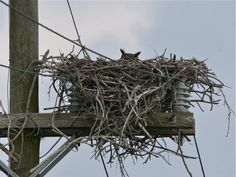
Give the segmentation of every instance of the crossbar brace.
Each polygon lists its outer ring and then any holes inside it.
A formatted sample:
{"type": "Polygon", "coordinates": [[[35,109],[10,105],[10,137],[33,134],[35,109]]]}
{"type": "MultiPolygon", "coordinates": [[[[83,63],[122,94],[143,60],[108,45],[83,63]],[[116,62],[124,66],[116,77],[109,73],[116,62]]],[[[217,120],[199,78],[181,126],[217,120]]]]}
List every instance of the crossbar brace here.
{"type": "Polygon", "coordinates": [[[38,165],[33,169],[32,168],[33,173],[29,176],[31,177],[35,177],[37,176],[42,177],[46,175],[50,170],[72,150],[75,146],[74,144],[71,144],[71,139],[69,140],[67,140],[58,150],[53,153],[47,158],[38,165]]]}
{"type": "MultiPolygon", "coordinates": [[[[33,173],[29,176],[32,177],[43,177],[58,163],[76,146],[72,143],[70,142],[75,138],[71,138],[73,139],[68,140],[57,150],[53,153],[47,158],[39,164],[33,169],[32,170],[33,173]]],[[[10,177],[19,177],[14,171],[3,162],[0,159],[0,170],[10,177]]]]}
{"type": "Polygon", "coordinates": [[[19,177],[14,171],[9,168],[11,167],[8,167],[5,163],[0,160],[0,170],[2,171],[7,175],[11,177],[19,177]]]}

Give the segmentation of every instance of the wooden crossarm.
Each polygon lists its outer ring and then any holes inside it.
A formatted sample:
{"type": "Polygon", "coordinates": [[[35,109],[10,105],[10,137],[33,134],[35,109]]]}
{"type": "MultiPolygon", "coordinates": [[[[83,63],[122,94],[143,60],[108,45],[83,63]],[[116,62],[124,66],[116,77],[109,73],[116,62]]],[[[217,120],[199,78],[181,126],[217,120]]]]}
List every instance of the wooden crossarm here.
{"type": "MultiPolygon", "coordinates": [[[[148,125],[144,127],[151,135],[162,136],[166,136],[177,135],[180,129],[184,134],[189,135],[195,135],[195,122],[192,113],[186,112],[177,113],[173,112],[174,113],[153,113],[148,115],[146,119],[148,125]]],[[[91,115],[85,114],[78,115],[66,113],[62,113],[58,114],[55,114],[53,119],[56,127],[69,136],[75,134],[76,132],[82,135],[88,135],[90,129],[94,123],[95,115],[91,115]]],[[[52,131],[52,119],[53,113],[30,113],[25,126],[25,129],[39,129],[39,132],[42,137],[49,136],[60,136],[52,131]]],[[[25,119],[25,113],[19,113],[17,114],[9,114],[8,117],[5,115],[0,115],[0,137],[6,137],[9,124],[9,117],[11,121],[11,128],[18,129],[21,127],[25,119]]]]}

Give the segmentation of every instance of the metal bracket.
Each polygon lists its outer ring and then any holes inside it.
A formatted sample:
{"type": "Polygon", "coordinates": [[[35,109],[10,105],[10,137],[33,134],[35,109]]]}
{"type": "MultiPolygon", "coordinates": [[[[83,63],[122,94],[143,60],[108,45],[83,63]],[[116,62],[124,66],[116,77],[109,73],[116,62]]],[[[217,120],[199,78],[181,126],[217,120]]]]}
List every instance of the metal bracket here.
{"type": "Polygon", "coordinates": [[[179,129],[178,134],[178,144],[181,146],[183,146],[183,133],[181,129],[179,129]]]}
{"type": "Polygon", "coordinates": [[[16,125],[18,126],[22,126],[25,120],[25,116],[19,116],[21,117],[17,117],[15,121],[16,121],[16,125]]]}
{"type": "Polygon", "coordinates": [[[10,169],[10,167],[9,167],[4,163],[0,160],[0,170],[2,171],[7,175],[11,177],[19,177],[15,172],[10,169]]]}
{"type": "Polygon", "coordinates": [[[172,116],[168,117],[168,123],[172,123],[175,124],[176,122],[176,115],[174,113],[172,116]]]}
{"type": "Polygon", "coordinates": [[[31,173],[30,177],[42,177],[46,175],[54,166],[70,152],[75,146],[73,143],[71,145],[71,140],[67,140],[58,150],[53,153],[47,158],[34,168],[31,171],[32,175],[31,173]]]}
{"type": "MultiPolygon", "coordinates": [[[[66,141],[59,149],[54,152],[47,158],[31,170],[32,175],[31,173],[30,177],[42,177],[46,175],[53,167],[69,153],[76,145],[73,143],[70,142],[76,137],[74,137],[71,139],[66,141]]],[[[0,170],[10,177],[20,177],[4,163],[0,160],[0,170]]]]}

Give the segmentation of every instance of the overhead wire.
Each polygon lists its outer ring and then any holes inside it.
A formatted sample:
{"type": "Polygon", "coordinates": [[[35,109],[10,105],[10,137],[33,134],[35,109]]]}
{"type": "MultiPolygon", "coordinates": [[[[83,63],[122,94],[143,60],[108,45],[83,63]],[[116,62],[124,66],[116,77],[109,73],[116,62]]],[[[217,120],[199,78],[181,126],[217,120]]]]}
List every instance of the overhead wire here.
{"type": "Polygon", "coordinates": [[[67,2],[69,9],[72,19],[75,30],[77,35],[78,39],[77,39],[79,43],[79,44],[83,45],[82,44],[78,30],[75,20],[72,10],[72,8],[71,8],[69,0],[67,0],[67,2]]]}
{"type": "Polygon", "coordinates": [[[50,28],[39,22],[33,19],[27,15],[23,13],[17,9],[8,4],[2,0],[0,0],[0,3],[4,4],[4,5],[13,10],[17,13],[30,21],[47,30],[68,41],[82,48],[86,49],[86,50],[95,54],[106,59],[112,60],[114,60],[104,55],[89,48],[80,44],[79,43],[74,41],[63,35],[50,28]]]}
{"type": "Polygon", "coordinates": [[[83,53],[84,57],[86,57],[90,59],[90,57],[86,50],[84,49],[84,45],[82,43],[81,38],[79,34],[78,27],[77,27],[73,13],[69,0],[67,0],[67,4],[69,8],[70,14],[72,18],[73,24],[76,32],[77,38],[78,43],[82,46],[81,49],[83,53]]]}
{"type": "Polygon", "coordinates": [[[178,132],[178,143],[177,141],[179,151],[180,151],[183,164],[184,164],[185,168],[188,173],[190,177],[192,177],[192,174],[188,167],[188,166],[183,155],[183,151],[181,147],[182,145],[182,132],[180,129],[178,132]]]}
{"type": "Polygon", "coordinates": [[[199,149],[195,135],[193,136],[194,138],[194,140],[197,152],[200,164],[202,173],[203,175],[203,177],[205,177],[205,173],[203,165],[201,158],[200,152],[199,149]]]}
{"type": "Polygon", "coordinates": [[[109,175],[105,162],[103,157],[101,153],[102,152],[99,153],[102,161],[103,167],[105,171],[106,175],[106,177],[109,177],[109,175]]]}
{"type": "MultiPolygon", "coordinates": [[[[46,77],[56,77],[54,75],[46,74],[44,74],[37,72],[32,71],[28,69],[22,69],[14,67],[1,64],[0,63],[0,67],[2,67],[12,70],[14,70],[25,73],[33,74],[36,75],[34,74],[46,77]]],[[[58,76],[58,78],[64,78],[66,77],[58,76]]]]}

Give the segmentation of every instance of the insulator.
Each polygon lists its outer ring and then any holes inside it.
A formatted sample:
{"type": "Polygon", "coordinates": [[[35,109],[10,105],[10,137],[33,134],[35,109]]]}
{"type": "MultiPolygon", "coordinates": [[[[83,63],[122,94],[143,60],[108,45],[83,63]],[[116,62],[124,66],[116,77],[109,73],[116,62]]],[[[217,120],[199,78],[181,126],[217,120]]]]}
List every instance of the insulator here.
{"type": "Polygon", "coordinates": [[[186,85],[186,80],[184,79],[181,81],[177,81],[176,84],[175,97],[175,101],[174,110],[177,112],[188,112],[188,108],[190,107],[189,100],[190,95],[189,91],[189,87],[187,86],[186,85]]]}
{"type": "Polygon", "coordinates": [[[68,101],[70,102],[69,109],[70,113],[75,113],[79,112],[80,99],[79,98],[79,91],[72,86],[69,90],[70,90],[70,93],[67,95],[70,97],[68,101]]]}

